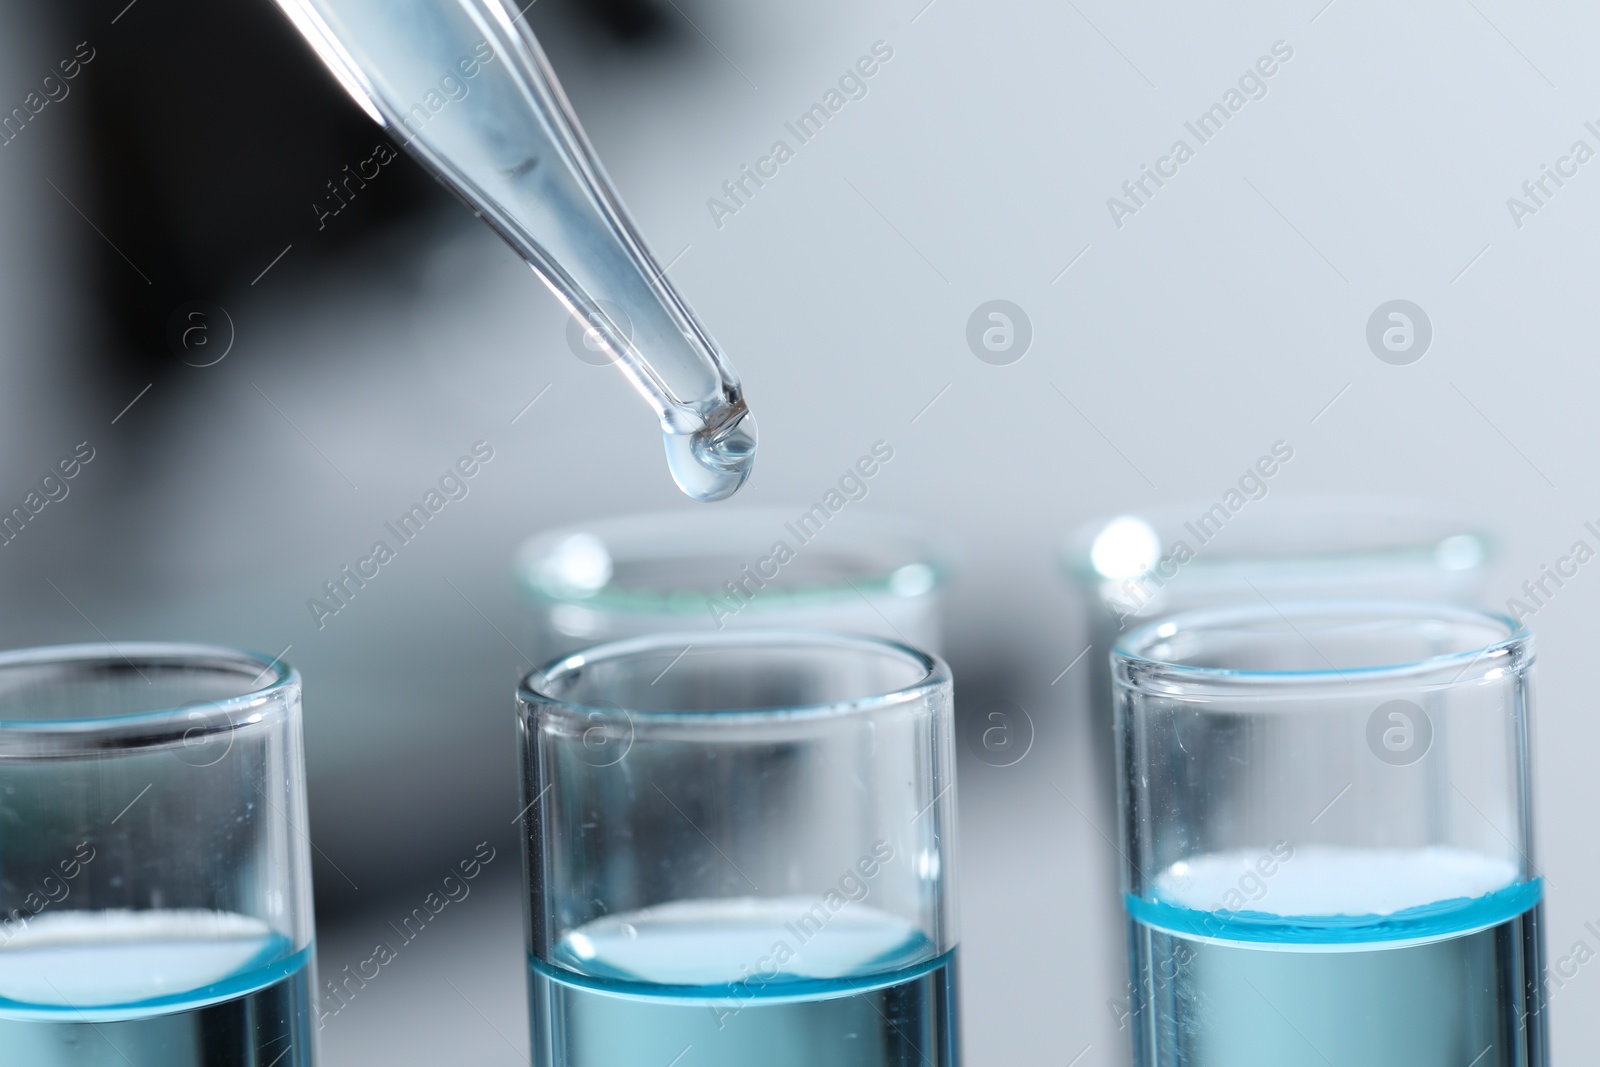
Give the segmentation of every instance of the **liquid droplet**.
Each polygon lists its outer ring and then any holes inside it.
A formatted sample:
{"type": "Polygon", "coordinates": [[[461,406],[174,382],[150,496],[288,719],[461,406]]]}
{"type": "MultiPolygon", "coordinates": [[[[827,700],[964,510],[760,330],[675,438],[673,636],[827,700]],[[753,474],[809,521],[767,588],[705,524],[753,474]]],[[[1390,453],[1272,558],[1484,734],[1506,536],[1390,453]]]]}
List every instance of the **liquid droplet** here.
{"type": "Polygon", "coordinates": [[[753,468],[757,442],[757,432],[753,416],[747,410],[737,418],[726,422],[714,431],[703,430],[694,434],[664,433],[663,438],[669,469],[680,489],[693,499],[704,502],[715,502],[732,496],[745,482],[753,468]]]}

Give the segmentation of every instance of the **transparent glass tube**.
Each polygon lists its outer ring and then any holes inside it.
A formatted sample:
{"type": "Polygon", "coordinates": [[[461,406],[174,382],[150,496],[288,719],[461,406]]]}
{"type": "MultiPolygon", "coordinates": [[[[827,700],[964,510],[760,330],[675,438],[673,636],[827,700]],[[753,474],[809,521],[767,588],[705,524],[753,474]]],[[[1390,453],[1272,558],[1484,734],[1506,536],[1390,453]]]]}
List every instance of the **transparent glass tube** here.
{"type": "Polygon", "coordinates": [[[349,93],[415,157],[454,190],[528,262],[650,404],[660,421],[670,469],[683,491],[699,500],[717,500],[732,495],[749,475],[757,437],[736,373],[652,257],[598,160],[518,5],[495,0],[276,0],[349,93]]]}
{"type": "Polygon", "coordinates": [[[955,804],[951,680],[942,661],[905,646],[873,638],[777,631],[645,637],[574,654],[526,677],[520,693],[534,1061],[539,1067],[603,1067],[670,1062],[689,1046],[702,1067],[891,1067],[958,1063],[955,994],[955,804]]]}
{"type": "Polygon", "coordinates": [[[1492,544],[1475,525],[1438,504],[1382,497],[1333,494],[1281,495],[1249,501],[1239,494],[1241,513],[1234,517],[1221,506],[1194,505],[1098,520],[1078,530],[1063,557],[1082,604],[1088,652],[1080,669],[1086,671],[1097,815],[1108,824],[1115,810],[1115,750],[1110,650],[1123,635],[1146,623],[1186,611],[1230,605],[1320,599],[1392,599],[1471,604],[1480,597],[1492,544]]]}
{"type": "Polygon", "coordinates": [[[287,665],[252,654],[201,645],[70,645],[0,654],[0,1067],[217,1067],[273,1063],[278,1067],[304,1067],[314,1061],[313,926],[300,717],[300,677],[287,665]]]}
{"type": "Polygon", "coordinates": [[[662,631],[743,629],[752,627],[821,629],[884,636],[936,653],[940,650],[940,609],[950,553],[914,524],[859,516],[821,530],[805,506],[621,516],[547,531],[526,541],[516,556],[516,577],[530,607],[533,627],[532,653],[542,661],[593,644],[662,631]]]}
{"type": "Polygon", "coordinates": [[[1541,932],[1542,879],[1533,854],[1530,791],[1531,636],[1506,617],[1461,608],[1388,602],[1284,603],[1183,613],[1124,637],[1114,654],[1124,882],[1134,988],[1130,1023],[1138,1067],[1263,1067],[1288,1063],[1358,1063],[1368,1067],[1542,1067],[1546,1063],[1541,932]]]}

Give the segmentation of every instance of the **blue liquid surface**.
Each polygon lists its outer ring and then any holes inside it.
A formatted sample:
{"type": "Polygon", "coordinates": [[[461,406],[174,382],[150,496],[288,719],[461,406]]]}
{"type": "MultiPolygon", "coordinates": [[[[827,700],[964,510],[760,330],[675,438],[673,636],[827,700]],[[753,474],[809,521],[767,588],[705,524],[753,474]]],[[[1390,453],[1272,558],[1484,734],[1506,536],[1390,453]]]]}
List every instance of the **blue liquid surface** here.
{"type": "Polygon", "coordinates": [[[927,938],[903,921],[856,903],[829,917],[820,930],[793,922],[814,902],[694,902],[618,916],[582,927],[564,937],[551,954],[557,962],[530,960],[534,1061],[537,1067],[609,1067],[656,1064],[660,1067],[952,1067],[959,1062],[956,1031],[954,951],[938,954],[927,938]]]}
{"type": "Polygon", "coordinates": [[[69,912],[42,916],[0,950],[0,1067],[308,1067],[312,1062],[312,947],[296,951],[288,940],[255,920],[213,912],[152,912],[69,912]]]}
{"type": "Polygon", "coordinates": [[[1497,925],[1519,916],[1540,902],[1542,895],[1542,878],[1514,884],[1477,898],[1455,898],[1407,908],[1388,915],[1368,914],[1317,916],[1280,915],[1252,910],[1205,912],[1129,896],[1124,901],[1131,917],[1152,927],[1201,938],[1279,945],[1303,944],[1309,946],[1428,940],[1497,925]]]}
{"type": "MultiPolygon", "coordinates": [[[[1166,901],[1127,898],[1132,982],[1125,1025],[1131,1030],[1138,1067],[1278,1067],[1301,1064],[1374,1067],[1543,1067],[1547,1063],[1541,989],[1541,882],[1518,882],[1476,895],[1451,896],[1382,913],[1368,909],[1373,888],[1331,862],[1345,858],[1306,852],[1284,865],[1322,894],[1344,892],[1340,879],[1350,886],[1351,907],[1325,915],[1299,914],[1293,906],[1299,887],[1285,881],[1278,902],[1288,914],[1253,909],[1203,911],[1166,901]]],[[[1420,872],[1431,890],[1438,882],[1438,870],[1420,872]]],[[[1264,879],[1264,905],[1275,903],[1270,879],[1264,879]]]]}

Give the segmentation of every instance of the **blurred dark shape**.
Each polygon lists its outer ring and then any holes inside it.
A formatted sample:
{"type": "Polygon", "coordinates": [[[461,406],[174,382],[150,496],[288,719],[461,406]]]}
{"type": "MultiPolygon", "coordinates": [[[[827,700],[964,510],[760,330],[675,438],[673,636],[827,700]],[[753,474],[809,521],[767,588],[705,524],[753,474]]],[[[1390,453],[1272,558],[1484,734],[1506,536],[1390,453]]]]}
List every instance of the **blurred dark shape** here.
{"type": "Polygon", "coordinates": [[[668,36],[672,28],[661,5],[655,0],[588,0],[582,7],[619,41],[633,43],[649,42],[668,36]]]}
{"type": "Polygon", "coordinates": [[[331,183],[340,183],[389,140],[328,75],[284,16],[267,0],[225,4],[178,0],[136,4],[109,23],[125,0],[113,0],[77,14],[73,34],[97,48],[86,83],[83,139],[90,162],[73,198],[129,261],[105,245],[98,246],[96,279],[124,374],[132,380],[173,364],[166,330],[172,311],[190,300],[220,300],[229,289],[248,285],[291,244],[292,265],[326,256],[391,218],[443,197],[411,163],[385,166],[374,180],[353,183],[336,198],[331,183]],[[320,204],[341,209],[324,216],[320,204]]]}
{"type": "MultiPolygon", "coordinates": [[[[96,56],[83,81],[82,136],[88,164],[62,187],[109,241],[93,241],[95,278],[120,377],[131,384],[172,366],[177,358],[167,334],[174,310],[194,300],[219,301],[229,289],[270,282],[271,272],[327,258],[396,219],[440,207],[450,200],[343,92],[275,5],[266,0],[221,4],[193,0],[105,1],[79,9],[45,9],[67,38],[89,41],[96,56]]],[[[670,25],[656,0],[570,0],[563,11],[546,0],[540,22],[578,22],[600,27],[607,42],[635,46],[667,37],[670,25]]]]}

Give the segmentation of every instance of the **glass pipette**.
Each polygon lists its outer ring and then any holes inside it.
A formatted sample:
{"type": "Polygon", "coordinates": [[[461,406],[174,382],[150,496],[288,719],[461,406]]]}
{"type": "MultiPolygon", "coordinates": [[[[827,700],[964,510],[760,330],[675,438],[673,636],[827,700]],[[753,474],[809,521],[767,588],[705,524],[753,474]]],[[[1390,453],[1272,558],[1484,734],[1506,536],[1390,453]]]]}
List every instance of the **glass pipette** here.
{"type": "Polygon", "coordinates": [[[670,471],[683,492],[703,502],[725,499],[741,486],[753,465],[757,434],[736,373],[649,253],[580,126],[548,62],[517,6],[498,0],[275,0],[358,104],[474,209],[518,252],[611,357],[660,418],[670,471]]]}

